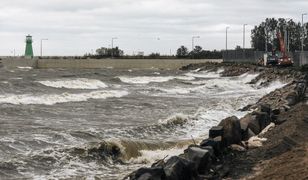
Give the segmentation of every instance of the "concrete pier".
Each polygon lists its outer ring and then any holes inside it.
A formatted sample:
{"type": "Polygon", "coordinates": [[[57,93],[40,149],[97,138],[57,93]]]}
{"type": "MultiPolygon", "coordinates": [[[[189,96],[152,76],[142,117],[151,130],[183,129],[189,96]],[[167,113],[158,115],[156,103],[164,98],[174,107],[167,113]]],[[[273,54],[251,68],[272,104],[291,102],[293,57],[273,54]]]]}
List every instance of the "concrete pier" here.
{"type": "Polygon", "coordinates": [[[25,67],[29,67],[43,69],[55,68],[72,69],[101,69],[105,68],[124,69],[132,69],[136,68],[143,69],[155,68],[162,69],[178,69],[183,66],[190,64],[202,63],[209,62],[218,62],[218,63],[222,62],[222,59],[162,59],[35,59],[3,59],[1,64],[5,67],[10,68],[25,67]]]}

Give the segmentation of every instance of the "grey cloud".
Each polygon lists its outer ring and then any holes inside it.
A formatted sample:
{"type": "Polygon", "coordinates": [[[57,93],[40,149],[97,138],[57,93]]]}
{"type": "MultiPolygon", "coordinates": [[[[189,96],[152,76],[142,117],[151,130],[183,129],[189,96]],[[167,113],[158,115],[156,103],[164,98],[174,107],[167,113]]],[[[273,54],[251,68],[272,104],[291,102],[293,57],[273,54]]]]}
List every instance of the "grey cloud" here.
{"type": "MultiPolygon", "coordinates": [[[[1,0],[0,15],[0,37],[8,42],[6,47],[0,47],[0,54],[4,55],[11,51],[12,48],[20,47],[18,50],[22,53],[24,44],[21,35],[30,33],[37,39],[49,36],[49,41],[46,48],[51,48],[45,51],[51,55],[56,54],[83,54],[90,49],[109,44],[111,36],[119,36],[117,42],[126,52],[130,53],[135,49],[143,50],[149,53],[158,49],[162,52],[169,52],[169,49],[174,49],[183,44],[189,47],[191,36],[196,34],[202,37],[198,42],[208,49],[224,49],[225,26],[231,26],[230,32],[230,47],[234,47],[239,44],[241,44],[242,24],[246,23],[250,25],[247,29],[247,37],[249,37],[249,28],[265,19],[267,17],[286,17],[295,18],[296,22],[300,20],[301,13],[308,9],[308,2],[304,0],[273,0],[269,1],[265,0],[186,0],[65,0],[1,0]],[[155,37],[161,37],[160,43],[155,41],[155,37]]],[[[249,38],[245,44],[249,44],[249,38]]]]}

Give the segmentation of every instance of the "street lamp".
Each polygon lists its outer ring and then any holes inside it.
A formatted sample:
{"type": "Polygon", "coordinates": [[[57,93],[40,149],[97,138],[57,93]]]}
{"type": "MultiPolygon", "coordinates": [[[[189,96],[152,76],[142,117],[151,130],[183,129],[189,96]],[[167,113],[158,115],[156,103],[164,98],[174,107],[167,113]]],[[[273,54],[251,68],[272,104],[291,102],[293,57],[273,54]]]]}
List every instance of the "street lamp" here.
{"type": "Polygon", "coordinates": [[[201,37],[199,36],[193,36],[192,39],[192,52],[194,49],[194,39],[199,38],[201,37]]]}
{"type": "Polygon", "coordinates": [[[117,37],[113,37],[111,43],[111,49],[112,47],[111,54],[112,59],[113,57],[114,51],[113,47],[115,38],[116,39],[119,39],[117,37]]]}
{"type": "Polygon", "coordinates": [[[303,13],[302,16],[302,31],[301,44],[301,51],[305,50],[304,49],[304,21],[303,23],[304,19],[304,16],[308,14],[307,13],[303,13]]]}
{"type": "MultiPolygon", "coordinates": [[[[157,42],[159,42],[161,40],[160,37],[157,37],[157,42]]],[[[160,54],[160,50],[158,48],[157,50],[157,54],[160,54]]]]}
{"type": "Polygon", "coordinates": [[[46,39],[42,39],[41,38],[41,42],[40,47],[41,45],[40,50],[40,54],[42,58],[43,54],[43,42],[44,40],[47,41],[49,39],[44,38],[46,39]]]}
{"type": "Polygon", "coordinates": [[[226,52],[228,49],[228,29],[231,27],[227,26],[226,29],[226,52]]]}
{"type": "Polygon", "coordinates": [[[249,24],[243,24],[243,51],[245,48],[245,27],[249,24]]]}

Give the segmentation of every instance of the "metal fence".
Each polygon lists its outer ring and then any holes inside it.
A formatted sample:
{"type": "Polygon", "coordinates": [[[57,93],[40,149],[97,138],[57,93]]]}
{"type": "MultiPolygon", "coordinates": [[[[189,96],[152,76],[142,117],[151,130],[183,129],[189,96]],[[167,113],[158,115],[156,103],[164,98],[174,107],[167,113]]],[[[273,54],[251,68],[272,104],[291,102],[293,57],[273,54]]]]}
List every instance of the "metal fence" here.
{"type": "MultiPolygon", "coordinates": [[[[242,49],[238,50],[233,50],[223,51],[223,62],[239,62],[252,63],[256,63],[260,60],[259,59],[263,58],[265,52],[263,51],[256,51],[252,49],[242,49]]],[[[294,66],[300,66],[308,64],[308,51],[302,51],[304,52],[298,51],[291,53],[290,51],[289,56],[293,59],[294,63],[294,66]]]]}
{"type": "Polygon", "coordinates": [[[264,52],[260,51],[255,51],[252,49],[242,49],[238,50],[231,50],[223,51],[223,61],[226,62],[241,62],[252,63],[256,63],[259,59],[263,57],[264,52]]]}

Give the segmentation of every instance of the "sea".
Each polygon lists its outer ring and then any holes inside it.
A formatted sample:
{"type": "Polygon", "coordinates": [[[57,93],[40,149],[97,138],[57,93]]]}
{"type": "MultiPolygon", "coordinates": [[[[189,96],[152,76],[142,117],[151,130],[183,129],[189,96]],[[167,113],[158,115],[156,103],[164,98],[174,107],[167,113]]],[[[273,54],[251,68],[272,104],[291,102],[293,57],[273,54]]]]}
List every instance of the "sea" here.
{"type": "Polygon", "coordinates": [[[248,83],[259,75],[248,73],[234,77],[221,77],[222,68],[215,71],[203,71],[199,69],[189,71],[152,69],[127,69],[123,70],[110,68],[102,69],[33,69],[29,67],[20,67],[15,69],[0,69],[0,179],[102,179],[107,180],[122,179],[131,172],[141,167],[147,167],[159,159],[167,159],[175,155],[181,154],[188,145],[199,142],[208,137],[208,130],[219,123],[223,119],[230,116],[242,117],[249,112],[238,111],[245,106],[257,102],[261,97],[274,90],[283,87],[284,83],[276,81],[265,87],[260,82],[253,84],[248,83]]]}

